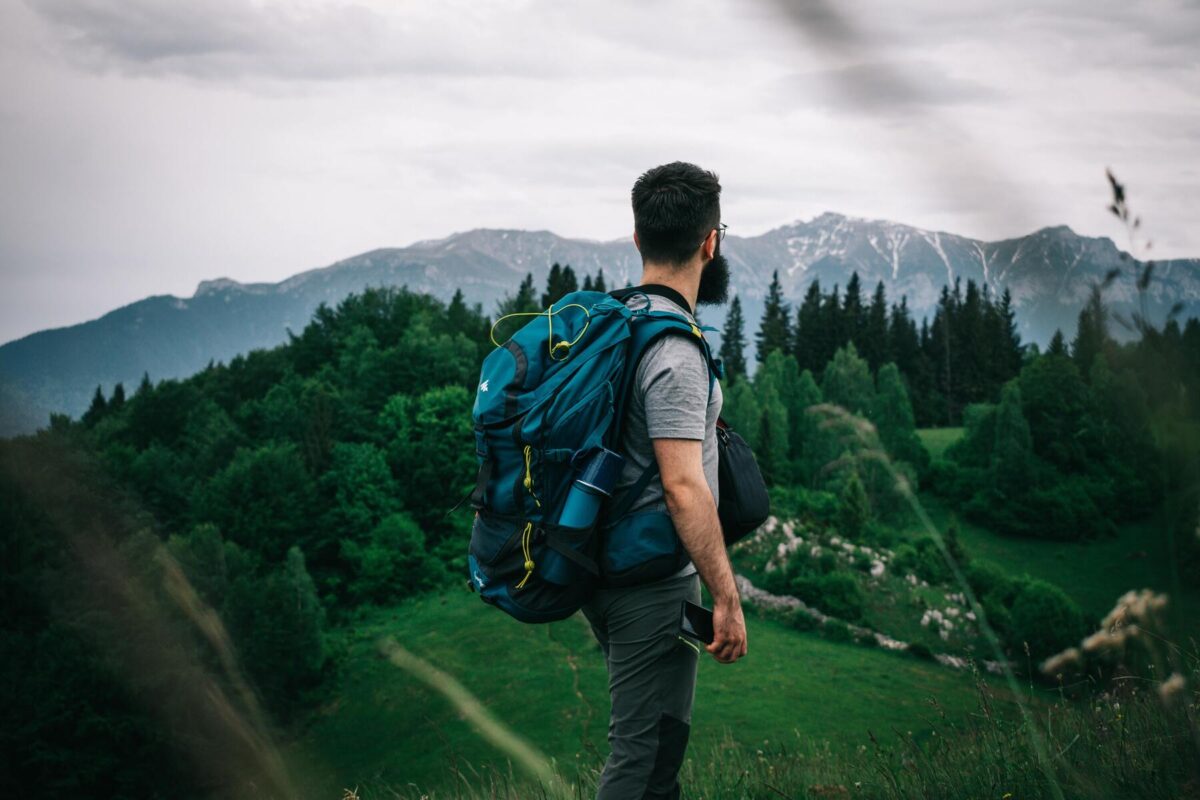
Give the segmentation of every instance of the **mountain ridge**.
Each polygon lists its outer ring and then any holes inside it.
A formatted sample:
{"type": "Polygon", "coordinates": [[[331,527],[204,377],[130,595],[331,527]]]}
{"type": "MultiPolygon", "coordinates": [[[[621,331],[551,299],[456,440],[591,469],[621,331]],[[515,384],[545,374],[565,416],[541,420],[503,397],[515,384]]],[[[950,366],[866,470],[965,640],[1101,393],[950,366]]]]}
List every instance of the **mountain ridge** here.
{"type": "MultiPolygon", "coordinates": [[[[147,371],[154,380],[190,375],[210,362],[285,342],[288,329],[299,333],[321,301],[334,305],[351,292],[378,285],[402,285],[446,299],[459,287],[469,303],[482,303],[488,311],[530,271],[541,286],[552,261],[570,265],[581,278],[602,268],[611,287],[638,279],[642,262],[630,238],[595,240],[563,237],[546,230],[475,228],[398,247],[374,248],[327,265],[306,269],[280,281],[243,283],[226,276],[200,281],[193,296],[152,295],[82,323],[38,331],[0,346],[0,437],[31,431],[30,419],[46,420],[50,411],[81,414],[98,384],[109,391],[118,380],[129,388],[147,371]]],[[[1105,293],[1116,312],[1127,315],[1140,306],[1132,276],[1139,262],[1124,256],[1110,237],[1083,237],[1065,225],[1045,226],[1026,235],[990,242],[885,220],[861,218],[826,211],[808,220],[799,219],[753,236],[728,235],[721,246],[732,267],[731,289],[743,297],[749,330],[754,330],[772,273],[778,269],[786,298],[795,305],[812,279],[819,279],[825,292],[857,271],[867,294],[882,280],[890,303],[905,295],[914,317],[931,316],[943,285],[972,279],[997,293],[1006,288],[1012,293],[1022,339],[1044,344],[1058,327],[1070,337],[1075,317],[1090,291],[1113,268],[1123,274],[1105,293]]],[[[1158,320],[1178,300],[1188,316],[1200,316],[1200,259],[1173,259],[1156,262],[1155,278],[1146,294],[1148,311],[1158,320]]],[[[721,326],[724,309],[703,309],[706,323],[721,326]]]]}

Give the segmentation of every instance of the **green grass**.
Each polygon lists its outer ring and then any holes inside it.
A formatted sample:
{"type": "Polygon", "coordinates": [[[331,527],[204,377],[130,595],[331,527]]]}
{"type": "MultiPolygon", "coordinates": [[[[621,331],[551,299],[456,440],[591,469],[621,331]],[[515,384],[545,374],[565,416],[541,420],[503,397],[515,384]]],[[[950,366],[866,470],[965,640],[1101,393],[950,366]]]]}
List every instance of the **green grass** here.
{"type": "MultiPolygon", "coordinates": [[[[1180,585],[1161,524],[1155,517],[1120,525],[1117,537],[1077,543],[1002,536],[962,518],[945,499],[925,491],[920,498],[934,523],[943,531],[953,519],[958,524],[960,541],[971,557],[990,561],[1012,574],[1026,573],[1055,583],[1076,600],[1087,614],[1099,618],[1110,610],[1119,596],[1130,589],[1150,588],[1167,593],[1172,597],[1172,626],[1180,637],[1200,635],[1200,592],[1180,585]]],[[[933,456],[942,453],[962,432],[961,428],[922,429],[918,433],[933,456]]],[[[905,532],[919,536],[923,531],[915,525],[905,532]]]]}
{"type": "MultiPolygon", "coordinates": [[[[459,679],[493,713],[555,761],[565,773],[598,768],[607,752],[608,697],[602,654],[581,616],[548,626],[521,626],[464,591],[423,598],[371,614],[335,634],[341,655],[336,689],[289,751],[288,761],[314,797],[338,797],[343,788],[403,789],[411,782],[423,787],[445,785],[456,770],[486,772],[488,765],[503,765],[504,758],[476,734],[449,703],[380,656],[375,644],[381,636],[393,636],[401,645],[459,679]]],[[[880,735],[911,731],[919,738],[928,734],[936,713],[928,700],[933,696],[951,717],[963,718],[976,706],[971,676],[906,656],[799,633],[771,620],[749,619],[750,655],[737,665],[724,666],[702,656],[693,722],[692,753],[703,753],[728,739],[752,751],[766,742],[827,741],[838,751],[869,743],[868,730],[880,735]]]]}

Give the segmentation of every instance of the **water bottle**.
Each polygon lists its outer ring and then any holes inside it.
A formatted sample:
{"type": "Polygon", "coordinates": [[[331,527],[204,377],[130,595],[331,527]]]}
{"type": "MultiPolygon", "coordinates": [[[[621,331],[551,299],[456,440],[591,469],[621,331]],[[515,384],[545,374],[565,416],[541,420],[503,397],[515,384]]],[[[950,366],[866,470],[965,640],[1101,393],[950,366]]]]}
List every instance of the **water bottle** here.
{"type": "Polygon", "coordinates": [[[561,526],[573,528],[585,528],[590,526],[595,520],[602,501],[609,496],[623,468],[625,459],[616,453],[601,447],[588,461],[580,471],[572,485],[560,516],[559,522],[561,526]]]}

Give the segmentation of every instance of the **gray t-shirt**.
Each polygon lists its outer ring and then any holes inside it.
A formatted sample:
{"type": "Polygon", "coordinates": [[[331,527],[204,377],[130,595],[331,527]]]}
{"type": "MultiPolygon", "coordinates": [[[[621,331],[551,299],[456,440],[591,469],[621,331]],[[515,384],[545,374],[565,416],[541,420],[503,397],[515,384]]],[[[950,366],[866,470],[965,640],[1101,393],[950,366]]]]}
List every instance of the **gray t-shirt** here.
{"type": "MultiPolygon", "coordinates": [[[[723,398],[720,383],[714,380],[709,396],[710,374],[700,344],[682,336],[666,335],[647,348],[635,374],[621,444],[621,454],[627,459],[616,486],[618,491],[633,484],[654,459],[652,438],[694,439],[702,441],[703,470],[715,502],[719,502],[716,422],[722,408],[723,398]]],[[[667,510],[661,480],[657,475],[631,507],[631,511],[656,509],[667,510]]],[[[694,317],[678,304],[660,295],[648,294],[651,310],[665,310],[681,314],[694,323],[694,317]]],[[[641,308],[647,302],[640,294],[625,300],[630,307],[641,308]]],[[[695,573],[695,567],[690,562],[675,575],[680,576],[695,573]]]]}

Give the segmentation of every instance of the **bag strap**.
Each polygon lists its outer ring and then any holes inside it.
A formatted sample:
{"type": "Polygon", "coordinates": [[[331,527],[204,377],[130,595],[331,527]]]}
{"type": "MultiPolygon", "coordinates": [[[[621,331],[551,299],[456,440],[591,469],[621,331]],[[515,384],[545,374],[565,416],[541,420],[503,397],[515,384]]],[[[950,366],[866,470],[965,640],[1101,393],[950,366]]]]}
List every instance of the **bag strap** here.
{"type": "MultiPolygon", "coordinates": [[[[623,433],[628,400],[632,392],[634,378],[641,360],[651,345],[667,335],[680,335],[693,340],[701,348],[710,376],[708,397],[710,401],[716,380],[723,375],[722,365],[714,357],[701,327],[680,314],[669,311],[651,311],[648,306],[644,309],[636,310],[631,321],[633,328],[622,388],[618,396],[616,423],[613,427],[613,443],[618,444],[623,433]]],[[[633,484],[604,512],[605,521],[618,519],[627,512],[659,473],[659,466],[652,454],[652,461],[633,484]]],[[[673,290],[669,290],[679,298],[660,290],[670,288],[651,285],[643,287],[632,287],[608,293],[621,302],[636,294],[657,294],[677,303],[683,298],[673,290]]]]}

